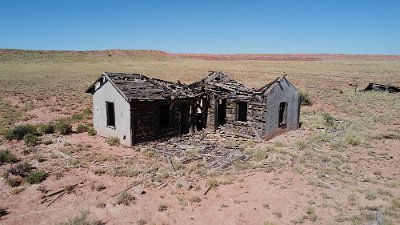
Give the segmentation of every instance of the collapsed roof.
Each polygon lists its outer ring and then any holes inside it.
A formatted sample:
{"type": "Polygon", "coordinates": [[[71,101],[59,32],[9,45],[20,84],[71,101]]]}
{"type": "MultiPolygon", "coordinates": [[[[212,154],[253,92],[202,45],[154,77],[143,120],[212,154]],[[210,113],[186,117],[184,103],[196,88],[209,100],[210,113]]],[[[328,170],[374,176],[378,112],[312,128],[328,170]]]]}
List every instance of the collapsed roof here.
{"type": "Polygon", "coordinates": [[[158,100],[180,98],[185,98],[194,97],[194,95],[190,89],[186,85],[179,83],[175,83],[153,78],[150,78],[141,74],[134,74],[118,73],[104,72],[86,91],[86,93],[94,93],[96,88],[96,84],[103,79],[108,80],[122,95],[125,99],[130,100],[158,100]]]}
{"type": "Polygon", "coordinates": [[[229,77],[220,71],[209,71],[211,72],[206,78],[188,85],[183,84],[179,82],[175,83],[153,78],[150,78],[141,74],[132,74],[120,73],[104,72],[86,91],[86,93],[94,93],[99,85],[105,83],[106,80],[109,81],[126,100],[159,100],[181,98],[192,98],[207,93],[213,93],[222,97],[240,97],[251,98],[257,95],[261,95],[269,91],[273,86],[278,85],[283,80],[288,82],[285,77],[279,77],[272,82],[258,89],[249,88],[229,77]]]}
{"type": "Polygon", "coordinates": [[[211,73],[205,78],[197,82],[192,83],[190,86],[191,89],[199,91],[203,90],[210,91],[216,93],[220,93],[227,92],[241,94],[253,94],[254,90],[245,86],[242,84],[237,82],[221,72],[222,71],[211,71],[211,73]]]}

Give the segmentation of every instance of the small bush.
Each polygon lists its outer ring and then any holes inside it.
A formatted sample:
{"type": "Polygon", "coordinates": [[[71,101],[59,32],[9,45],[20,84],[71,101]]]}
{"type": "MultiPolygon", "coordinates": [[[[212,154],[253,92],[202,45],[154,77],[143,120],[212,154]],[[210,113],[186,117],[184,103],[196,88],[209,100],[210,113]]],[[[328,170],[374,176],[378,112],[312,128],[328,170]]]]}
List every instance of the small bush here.
{"type": "Polygon", "coordinates": [[[316,221],[317,217],[316,212],[315,214],[315,209],[312,207],[308,207],[307,211],[306,211],[308,219],[311,221],[316,221]]]}
{"type": "Polygon", "coordinates": [[[130,205],[130,204],[135,202],[135,197],[131,194],[125,191],[126,192],[122,192],[117,198],[117,202],[115,202],[119,205],[123,204],[123,205],[127,206],[130,205]]]}
{"type": "Polygon", "coordinates": [[[0,207],[0,217],[2,217],[8,214],[7,210],[2,207],[0,207]]]}
{"type": "Polygon", "coordinates": [[[162,212],[163,211],[167,210],[168,208],[168,206],[164,204],[160,204],[158,207],[158,211],[162,212]]]}
{"type": "Polygon", "coordinates": [[[105,208],[106,207],[106,203],[102,202],[98,202],[96,205],[96,208],[105,208]]]}
{"type": "Polygon", "coordinates": [[[119,146],[120,142],[120,139],[117,137],[111,137],[107,138],[107,143],[111,146],[119,146]]]}
{"type": "Polygon", "coordinates": [[[95,186],[95,188],[94,189],[99,192],[100,191],[105,190],[103,189],[107,189],[105,188],[107,187],[102,184],[95,186]]]}
{"type": "Polygon", "coordinates": [[[190,202],[194,203],[198,203],[201,202],[201,198],[198,196],[194,196],[190,198],[190,202]]]}
{"type": "Polygon", "coordinates": [[[88,214],[88,211],[82,211],[80,215],[68,220],[68,222],[62,222],[57,224],[60,225],[99,225],[104,224],[100,221],[96,220],[90,220],[87,218],[88,214]]]}
{"type": "Polygon", "coordinates": [[[356,146],[360,145],[362,141],[361,140],[359,137],[353,134],[348,134],[350,135],[346,135],[345,140],[348,144],[355,146],[356,146]]]}
{"type": "Polygon", "coordinates": [[[13,175],[24,177],[28,175],[31,170],[35,168],[30,164],[25,162],[23,163],[19,163],[9,169],[8,168],[8,173],[11,173],[13,175]]]}
{"type": "Polygon", "coordinates": [[[41,163],[42,162],[46,161],[46,159],[43,155],[39,154],[37,154],[34,156],[34,160],[35,159],[39,162],[41,163]]]}
{"type": "Polygon", "coordinates": [[[312,104],[312,102],[308,94],[306,93],[300,92],[300,102],[302,106],[311,106],[312,104]]]}
{"type": "Polygon", "coordinates": [[[45,171],[41,170],[35,170],[37,171],[33,171],[28,174],[25,179],[26,179],[28,183],[33,184],[35,184],[40,183],[46,179],[48,175],[45,171]]]}
{"type": "Polygon", "coordinates": [[[218,181],[214,179],[211,179],[207,181],[207,183],[211,188],[215,188],[219,186],[219,182],[218,181]]]}
{"type": "Polygon", "coordinates": [[[257,149],[252,149],[248,150],[248,153],[258,162],[259,162],[266,159],[267,157],[268,159],[268,149],[266,148],[255,148],[257,149]]]}
{"type": "Polygon", "coordinates": [[[11,153],[11,151],[7,149],[8,150],[0,150],[0,164],[5,163],[14,163],[18,160],[17,159],[15,155],[11,153]]]}
{"type": "Polygon", "coordinates": [[[49,139],[48,140],[44,140],[43,143],[44,145],[48,145],[53,144],[53,141],[49,139]]]}
{"type": "Polygon", "coordinates": [[[24,191],[25,189],[25,187],[20,187],[22,188],[14,188],[10,190],[10,193],[13,195],[17,195],[24,191]]]}
{"type": "Polygon", "coordinates": [[[95,136],[97,133],[95,129],[91,127],[88,127],[87,132],[89,136],[95,136]]]}
{"type": "Polygon", "coordinates": [[[79,124],[76,131],[78,133],[83,133],[88,131],[88,127],[84,125],[80,124],[79,124]]]}
{"type": "Polygon", "coordinates": [[[366,199],[371,200],[371,201],[376,199],[377,197],[377,193],[372,191],[368,191],[365,196],[366,199]]]}
{"type": "Polygon", "coordinates": [[[135,177],[140,173],[136,169],[128,166],[124,167],[116,167],[113,172],[114,176],[121,177],[135,177]]]}
{"type": "Polygon", "coordinates": [[[67,135],[71,133],[72,133],[72,127],[70,123],[66,121],[59,121],[56,125],[55,127],[57,132],[63,135],[67,135]]]}
{"type": "Polygon", "coordinates": [[[37,127],[37,131],[42,134],[50,134],[55,132],[55,128],[54,124],[50,123],[48,124],[42,124],[37,127]]]}
{"type": "Polygon", "coordinates": [[[6,132],[5,137],[6,139],[10,140],[14,139],[21,140],[23,139],[25,135],[30,134],[36,134],[36,129],[34,126],[30,125],[19,125],[13,128],[13,129],[6,132]]]}
{"type": "Polygon", "coordinates": [[[88,116],[92,114],[92,109],[90,108],[86,108],[85,111],[84,109],[82,113],[86,116],[88,116]]]}
{"type": "Polygon", "coordinates": [[[81,160],[77,159],[73,158],[75,159],[70,159],[68,162],[69,165],[73,167],[79,167],[80,161],[81,160]]]}
{"type": "Polygon", "coordinates": [[[84,116],[82,113],[79,113],[74,115],[71,117],[72,122],[73,121],[78,121],[83,120],[84,116]]]}
{"type": "Polygon", "coordinates": [[[22,178],[18,176],[11,176],[7,175],[7,177],[5,179],[6,184],[12,187],[16,187],[21,185],[23,182],[23,178],[22,178]]]}
{"type": "Polygon", "coordinates": [[[323,118],[327,125],[332,126],[334,125],[334,120],[333,116],[328,113],[325,113],[321,116],[323,116],[323,118]]]}
{"type": "Polygon", "coordinates": [[[35,135],[31,133],[29,133],[25,135],[23,139],[26,145],[32,147],[36,145],[38,140],[38,137],[35,135]]]}

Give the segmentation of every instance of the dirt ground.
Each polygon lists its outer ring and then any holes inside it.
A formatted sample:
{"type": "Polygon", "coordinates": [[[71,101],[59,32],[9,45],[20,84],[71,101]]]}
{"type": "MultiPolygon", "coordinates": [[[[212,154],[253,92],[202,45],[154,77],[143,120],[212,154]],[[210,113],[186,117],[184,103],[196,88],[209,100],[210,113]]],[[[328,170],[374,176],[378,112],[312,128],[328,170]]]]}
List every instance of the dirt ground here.
{"type": "MultiPolygon", "coordinates": [[[[247,160],[239,160],[220,170],[209,168],[203,159],[182,163],[179,158],[170,160],[149,147],[158,143],[145,144],[130,148],[122,146],[111,146],[105,138],[77,132],[77,125],[82,124],[91,125],[91,116],[82,118],[74,115],[90,106],[90,97],[71,94],[77,89],[82,91],[92,80],[85,77],[83,84],[74,84],[70,90],[61,89],[60,93],[46,96],[40,86],[29,89],[22,78],[2,77],[2,84],[8,84],[7,90],[0,90],[2,107],[0,124],[8,129],[20,124],[40,124],[71,117],[74,132],[65,136],[57,133],[40,135],[36,147],[26,146],[24,141],[2,139],[0,143],[0,150],[8,149],[22,162],[26,162],[47,172],[48,178],[39,184],[30,184],[25,181],[19,186],[11,187],[4,176],[0,178],[0,207],[6,209],[7,214],[0,217],[0,224],[57,224],[75,218],[85,212],[90,220],[102,221],[98,224],[259,224],[263,225],[282,224],[372,224],[381,214],[386,224],[400,224],[400,107],[399,94],[353,92],[355,88],[348,86],[349,81],[357,80],[361,70],[378,70],[400,83],[398,75],[400,67],[398,62],[376,61],[334,61],[350,72],[329,71],[324,74],[303,77],[307,82],[314,79],[315,83],[305,82],[301,76],[292,75],[294,83],[309,93],[314,103],[312,106],[303,106],[301,112],[301,128],[279,136],[267,142],[260,142],[238,138],[229,139],[219,134],[208,133],[207,137],[241,151],[247,160]],[[60,190],[66,191],[47,196],[60,190]],[[323,81],[326,76],[330,82],[323,81]]],[[[43,66],[47,72],[39,75],[49,80],[46,87],[58,87],[58,76],[50,76],[62,62],[39,61],[30,71],[40,71],[43,66]]],[[[289,73],[293,70],[322,70],[323,62],[312,62],[280,64],[275,65],[282,69],[287,66],[289,73]]],[[[3,60],[0,68],[3,74],[22,73],[13,69],[19,61],[10,63],[3,60]]],[[[254,65],[255,71],[263,65],[259,58],[257,62],[247,61],[232,62],[232,66],[239,69],[234,74],[240,74],[241,67],[247,63],[254,65]]],[[[199,157],[199,151],[187,149],[183,157],[199,157]]],[[[17,163],[3,163],[0,167],[0,173],[4,173],[17,163]]],[[[143,62],[161,66],[167,63],[156,58],[143,62]]],[[[257,82],[253,76],[241,77],[250,84],[257,82]]],[[[185,59],[184,66],[192,65],[194,59],[185,59]]],[[[209,63],[202,61],[195,61],[203,64],[207,67],[209,63]]],[[[364,73],[365,77],[370,78],[375,75],[364,73]]],[[[130,62],[121,61],[123,67],[130,62]]],[[[257,73],[268,73],[260,69],[257,73]]],[[[105,67],[96,64],[92,67],[105,67]]],[[[177,68],[171,68],[169,74],[177,68]]],[[[245,74],[252,73],[244,69],[245,74]]],[[[112,52],[113,57],[119,52],[112,52]]],[[[326,62],[329,67],[332,62],[326,62]]]]}

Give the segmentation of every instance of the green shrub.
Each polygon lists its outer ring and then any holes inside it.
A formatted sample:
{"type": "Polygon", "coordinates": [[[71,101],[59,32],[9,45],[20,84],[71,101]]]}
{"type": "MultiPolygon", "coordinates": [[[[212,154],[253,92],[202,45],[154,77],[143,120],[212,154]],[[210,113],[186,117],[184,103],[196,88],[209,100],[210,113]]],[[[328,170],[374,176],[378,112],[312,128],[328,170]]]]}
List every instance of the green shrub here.
{"type": "Polygon", "coordinates": [[[25,178],[26,179],[28,183],[32,184],[36,184],[41,182],[45,180],[46,179],[48,175],[45,171],[41,170],[37,170],[29,173],[25,178]]]}
{"type": "Polygon", "coordinates": [[[125,191],[126,192],[122,192],[117,198],[117,202],[115,202],[119,205],[121,205],[122,204],[127,206],[130,205],[130,204],[135,202],[135,197],[131,194],[125,191]]]}
{"type": "Polygon", "coordinates": [[[14,163],[18,160],[17,159],[15,155],[11,153],[11,151],[7,149],[8,150],[0,150],[0,164],[5,163],[14,163]]]}
{"type": "Polygon", "coordinates": [[[111,146],[119,146],[120,142],[120,139],[117,137],[111,137],[107,138],[107,143],[111,146]]]}
{"type": "Polygon", "coordinates": [[[97,133],[95,129],[91,127],[88,127],[87,132],[89,136],[95,136],[97,133]]]}
{"type": "Polygon", "coordinates": [[[87,132],[88,131],[88,127],[84,125],[80,124],[79,124],[77,128],[76,132],[79,133],[87,132]]]}
{"type": "Polygon", "coordinates": [[[70,123],[66,121],[59,121],[56,125],[55,127],[57,132],[63,135],[67,135],[71,133],[72,133],[72,127],[70,123]]]}
{"type": "Polygon", "coordinates": [[[8,214],[7,210],[2,207],[0,207],[0,217],[2,217],[8,214]]]}
{"type": "Polygon", "coordinates": [[[323,118],[325,121],[327,125],[332,126],[334,125],[334,120],[333,116],[328,113],[325,113],[321,116],[323,116],[323,118]]]}
{"type": "Polygon", "coordinates": [[[30,125],[19,125],[13,128],[13,129],[6,132],[5,137],[6,139],[11,140],[13,139],[22,140],[26,134],[36,134],[36,129],[34,126],[30,125]]]}
{"type": "Polygon", "coordinates": [[[302,106],[311,106],[312,104],[312,102],[308,94],[306,93],[300,92],[300,102],[302,106]]]}
{"type": "Polygon", "coordinates": [[[55,132],[55,125],[51,123],[47,124],[41,124],[37,127],[37,131],[42,134],[50,134],[55,132]]]}
{"type": "Polygon", "coordinates": [[[26,162],[22,163],[19,163],[9,169],[8,168],[8,173],[10,173],[17,176],[21,176],[23,177],[27,176],[29,172],[33,169],[35,168],[30,164],[26,162]]]}
{"type": "Polygon", "coordinates": [[[35,135],[31,133],[26,134],[23,138],[23,139],[26,145],[31,147],[36,145],[38,140],[38,137],[35,135]]]}

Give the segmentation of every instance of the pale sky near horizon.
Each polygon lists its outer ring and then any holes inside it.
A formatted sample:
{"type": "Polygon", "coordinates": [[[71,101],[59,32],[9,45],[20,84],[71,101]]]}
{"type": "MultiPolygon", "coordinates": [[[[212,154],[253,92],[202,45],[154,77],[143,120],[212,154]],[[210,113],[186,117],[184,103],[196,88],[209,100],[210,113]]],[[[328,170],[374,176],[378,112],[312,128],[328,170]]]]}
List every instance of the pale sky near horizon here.
{"type": "Polygon", "coordinates": [[[326,53],[359,54],[400,54],[400,1],[392,0],[255,0],[202,0],[164,0],[113,0],[1,0],[0,5],[0,48],[43,50],[91,50],[114,49],[146,49],[161,50],[176,53],[326,53]]]}

